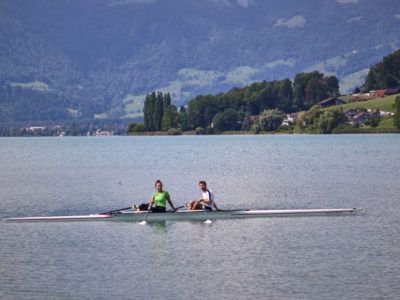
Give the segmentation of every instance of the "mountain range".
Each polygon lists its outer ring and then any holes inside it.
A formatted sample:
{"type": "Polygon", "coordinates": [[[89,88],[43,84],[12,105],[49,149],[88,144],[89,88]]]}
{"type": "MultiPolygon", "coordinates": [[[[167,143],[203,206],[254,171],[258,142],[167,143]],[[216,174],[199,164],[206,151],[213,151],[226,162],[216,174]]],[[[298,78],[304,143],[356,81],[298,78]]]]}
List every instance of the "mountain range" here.
{"type": "Polygon", "coordinates": [[[336,75],[339,80],[341,92],[346,93],[363,83],[370,66],[400,47],[400,1],[394,0],[224,0],[1,0],[0,5],[0,123],[12,122],[50,120],[70,120],[82,118],[102,118],[141,117],[144,96],[154,90],[171,94],[173,103],[178,106],[199,94],[214,94],[257,81],[269,81],[295,77],[297,73],[317,70],[327,75],[336,75]]]}

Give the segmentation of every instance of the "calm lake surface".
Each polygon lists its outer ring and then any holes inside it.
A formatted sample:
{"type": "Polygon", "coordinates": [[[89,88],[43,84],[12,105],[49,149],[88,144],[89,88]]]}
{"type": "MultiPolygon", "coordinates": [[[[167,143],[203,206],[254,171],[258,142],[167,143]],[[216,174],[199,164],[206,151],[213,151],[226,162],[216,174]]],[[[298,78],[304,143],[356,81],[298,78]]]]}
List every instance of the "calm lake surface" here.
{"type": "Polygon", "coordinates": [[[287,136],[206,136],[55,138],[0,138],[0,299],[315,299],[400,299],[400,135],[291,135],[287,136]],[[208,225],[201,222],[177,221],[150,223],[144,227],[134,222],[112,222],[4,223],[5,217],[88,214],[116,209],[148,201],[153,192],[155,179],[161,179],[176,207],[200,196],[198,180],[205,180],[214,192],[217,204],[223,208],[268,208],[273,209],[362,207],[364,211],[354,216],[301,217],[219,220],[208,225]]]}

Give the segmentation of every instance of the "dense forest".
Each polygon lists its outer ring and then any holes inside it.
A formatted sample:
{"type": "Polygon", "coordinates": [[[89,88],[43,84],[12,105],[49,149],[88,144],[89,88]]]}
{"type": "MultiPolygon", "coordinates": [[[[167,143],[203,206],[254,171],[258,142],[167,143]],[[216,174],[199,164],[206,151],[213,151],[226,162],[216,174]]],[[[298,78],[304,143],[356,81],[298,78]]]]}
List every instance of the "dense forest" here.
{"type": "Polygon", "coordinates": [[[371,67],[365,81],[364,85],[362,86],[362,90],[365,91],[375,90],[382,89],[400,89],[400,50],[395,51],[395,52],[384,57],[382,62],[380,62],[372,66],[371,67]]]}
{"type": "Polygon", "coordinates": [[[41,121],[64,120],[70,120],[74,117],[72,115],[68,110],[65,98],[53,91],[41,92],[25,88],[19,86],[15,87],[11,87],[9,84],[5,86],[0,86],[0,97],[1,101],[0,110],[0,118],[3,123],[11,122],[17,120],[21,121],[21,122],[34,120],[41,121]]]}

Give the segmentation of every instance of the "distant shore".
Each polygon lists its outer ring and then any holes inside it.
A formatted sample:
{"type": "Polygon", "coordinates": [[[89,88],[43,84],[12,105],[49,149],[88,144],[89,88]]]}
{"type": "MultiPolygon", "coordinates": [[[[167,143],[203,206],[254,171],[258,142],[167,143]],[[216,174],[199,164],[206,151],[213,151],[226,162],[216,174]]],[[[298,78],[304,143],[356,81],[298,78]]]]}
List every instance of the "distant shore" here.
{"type": "MultiPolygon", "coordinates": [[[[270,132],[266,131],[262,131],[256,134],[252,131],[228,131],[211,134],[199,134],[193,130],[191,131],[186,131],[179,135],[184,136],[195,136],[197,135],[201,136],[210,135],[208,136],[217,135],[280,135],[303,134],[320,134],[322,133],[305,132],[283,131],[272,131],[270,132]]],[[[338,128],[331,134],[400,134],[400,129],[392,128],[338,128]]],[[[160,132],[141,132],[128,135],[130,136],[172,136],[165,132],[160,132]]]]}

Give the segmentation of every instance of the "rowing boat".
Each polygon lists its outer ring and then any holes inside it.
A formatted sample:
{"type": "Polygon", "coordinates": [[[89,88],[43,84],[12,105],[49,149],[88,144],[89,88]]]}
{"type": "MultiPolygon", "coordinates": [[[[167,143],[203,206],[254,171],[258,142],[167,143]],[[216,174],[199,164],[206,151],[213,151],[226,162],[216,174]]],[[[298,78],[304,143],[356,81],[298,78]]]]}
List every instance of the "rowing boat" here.
{"type": "MultiPolygon", "coordinates": [[[[298,209],[266,210],[248,209],[228,210],[207,212],[206,215],[203,210],[179,210],[175,212],[157,213],[149,213],[146,221],[184,220],[199,220],[203,221],[207,219],[215,220],[220,219],[233,219],[242,218],[277,217],[304,216],[321,216],[332,215],[353,214],[362,209],[357,208],[346,208],[342,209],[298,209]]],[[[143,211],[127,210],[121,211],[113,211],[113,213],[104,213],[87,215],[63,216],[23,217],[10,218],[4,219],[8,222],[14,221],[18,222],[49,221],[90,221],[99,220],[130,221],[140,222],[144,220],[146,213],[143,211]]]]}

